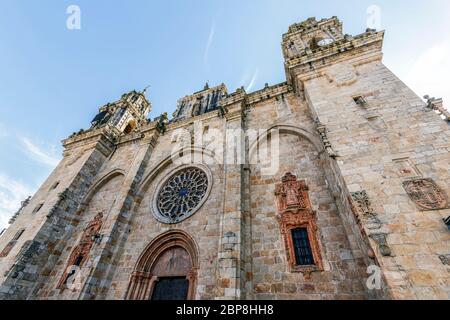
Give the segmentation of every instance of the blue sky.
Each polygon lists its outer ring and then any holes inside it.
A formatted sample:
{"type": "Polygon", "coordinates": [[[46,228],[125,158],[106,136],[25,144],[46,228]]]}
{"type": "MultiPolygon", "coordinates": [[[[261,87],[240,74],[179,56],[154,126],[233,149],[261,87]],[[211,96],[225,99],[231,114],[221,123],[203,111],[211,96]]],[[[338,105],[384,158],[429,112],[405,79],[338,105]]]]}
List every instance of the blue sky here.
{"type": "Polygon", "coordinates": [[[427,93],[450,101],[450,90],[447,83],[450,69],[450,2],[446,0],[412,1],[400,0],[373,1],[355,0],[312,1],[290,0],[211,0],[207,1],[185,0],[160,1],[52,0],[29,1],[21,0],[0,0],[0,229],[6,227],[9,216],[17,210],[21,200],[34,193],[60,160],[62,150],[60,141],[78,129],[88,127],[99,106],[117,100],[123,93],[150,85],[149,97],[153,104],[152,119],[165,111],[172,113],[179,98],[201,89],[207,80],[212,86],[224,82],[230,91],[244,85],[248,91],[258,90],[266,83],[275,84],[285,80],[280,44],[282,35],[291,24],[315,15],[318,19],[336,15],[343,21],[346,34],[360,34],[366,29],[369,16],[366,9],[375,4],[381,9],[381,28],[387,31],[384,49],[386,64],[421,96],[427,93]],[[66,27],[67,9],[71,5],[78,5],[81,10],[81,30],[70,30],[66,27]]]}

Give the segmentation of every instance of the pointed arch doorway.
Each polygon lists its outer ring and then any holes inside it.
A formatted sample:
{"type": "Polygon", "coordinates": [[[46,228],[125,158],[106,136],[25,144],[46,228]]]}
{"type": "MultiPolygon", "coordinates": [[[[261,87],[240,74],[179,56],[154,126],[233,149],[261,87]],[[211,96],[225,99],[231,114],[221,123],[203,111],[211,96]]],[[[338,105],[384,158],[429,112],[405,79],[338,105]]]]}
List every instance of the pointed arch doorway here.
{"type": "Polygon", "coordinates": [[[195,290],[197,279],[198,261],[197,248],[193,239],[185,232],[178,230],[174,230],[165,233],[153,240],[147,247],[141,255],[132,274],[126,295],[126,300],[192,300],[195,296],[195,290]]]}

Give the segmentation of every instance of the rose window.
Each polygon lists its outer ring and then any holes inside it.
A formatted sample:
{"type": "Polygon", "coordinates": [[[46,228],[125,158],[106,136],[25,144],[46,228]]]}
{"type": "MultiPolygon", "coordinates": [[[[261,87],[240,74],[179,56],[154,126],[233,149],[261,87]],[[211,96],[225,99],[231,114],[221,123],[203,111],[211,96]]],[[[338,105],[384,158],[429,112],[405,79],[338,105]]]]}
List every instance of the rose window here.
{"type": "Polygon", "coordinates": [[[184,169],[179,171],[169,178],[162,186],[159,191],[156,201],[157,212],[159,217],[162,222],[169,223],[177,223],[191,216],[202,204],[206,197],[209,183],[207,174],[202,170],[195,167],[184,169]]]}

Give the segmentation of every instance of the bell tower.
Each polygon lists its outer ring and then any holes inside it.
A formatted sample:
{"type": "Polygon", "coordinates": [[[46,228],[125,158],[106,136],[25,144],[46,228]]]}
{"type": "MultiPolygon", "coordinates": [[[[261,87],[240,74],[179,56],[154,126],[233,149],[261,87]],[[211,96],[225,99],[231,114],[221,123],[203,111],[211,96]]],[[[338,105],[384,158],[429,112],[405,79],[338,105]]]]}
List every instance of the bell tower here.
{"type": "Polygon", "coordinates": [[[286,60],[307,54],[309,54],[317,48],[329,45],[344,38],[342,31],[342,23],[335,17],[322,20],[318,22],[315,18],[310,18],[303,22],[291,25],[288,32],[283,37],[283,53],[286,60]]]}
{"type": "Polygon", "coordinates": [[[345,82],[347,78],[355,76],[354,67],[348,64],[349,60],[362,59],[373,59],[381,60],[382,56],[381,52],[384,35],[384,31],[377,31],[373,29],[368,29],[362,34],[355,36],[348,35],[343,33],[343,23],[336,17],[318,21],[314,18],[310,18],[303,22],[291,25],[287,33],[283,35],[282,48],[285,61],[285,67],[288,83],[293,85],[296,90],[301,94],[303,93],[303,83],[312,78],[326,76],[332,81],[345,82]]]}
{"type": "MultiPolygon", "coordinates": [[[[449,209],[445,199],[444,190],[448,190],[448,152],[439,153],[441,146],[447,146],[449,127],[438,114],[429,111],[442,107],[438,100],[428,99],[428,106],[389,69],[384,65],[382,48],[384,39],[384,31],[369,29],[355,36],[343,33],[342,24],[336,17],[319,21],[313,18],[290,27],[282,42],[287,80],[301,100],[305,102],[327,154],[323,157],[324,165],[330,173],[327,178],[331,192],[339,204],[340,214],[348,233],[356,235],[351,241],[353,253],[367,265],[376,264],[382,271],[382,281],[388,289],[388,295],[394,299],[427,299],[432,296],[428,292],[441,292],[439,276],[425,281],[417,280],[427,274],[421,266],[408,263],[409,259],[438,260],[441,253],[442,240],[429,240],[431,244],[424,248],[422,239],[400,241],[396,239],[407,239],[407,235],[422,233],[424,227],[438,234],[448,233],[443,221],[448,215],[449,209]]],[[[384,295],[383,291],[370,290],[374,298],[384,295]]],[[[442,264],[436,263],[432,269],[443,269],[442,264]]]]}
{"type": "Polygon", "coordinates": [[[146,123],[147,117],[151,109],[151,104],[145,96],[146,90],[141,92],[133,91],[122,95],[121,99],[113,103],[109,103],[99,109],[99,112],[92,121],[92,129],[100,128],[109,125],[113,130],[122,134],[128,134],[140,128],[144,124],[146,123]]]}

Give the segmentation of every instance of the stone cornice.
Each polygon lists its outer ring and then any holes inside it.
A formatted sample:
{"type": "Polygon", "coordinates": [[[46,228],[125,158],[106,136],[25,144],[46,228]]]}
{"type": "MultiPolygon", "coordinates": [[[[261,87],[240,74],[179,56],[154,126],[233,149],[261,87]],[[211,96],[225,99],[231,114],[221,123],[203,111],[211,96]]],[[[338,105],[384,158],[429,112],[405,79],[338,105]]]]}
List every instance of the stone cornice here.
{"type": "Polygon", "coordinates": [[[191,95],[184,96],[184,97],[178,100],[178,104],[179,104],[184,101],[189,101],[197,97],[199,97],[203,96],[207,93],[212,92],[210,93],[217,91],[222,91],[226,93],[227,93],[227,89],[225,85],[223,83],[218,86],[213,87],[202,90],[195,93],[191,95]]]}
{"type": "Polygon", "coordinates": [[[349,36],[328,46],[319,48],[313,51],[303,51],[301,55],[286,60],[285,65],[287,70],[300,67],[305,65],[310,69],[314,63],[318,62],[322,63],[326,60],[331,61],[337,56],[343,53],[352,51],[353,54],[363,51],[361,48],[369,48],[376,51],[381,51],[384,37],[384,31],[378,32],[367,32],[352,38],[349,36]]]}
{"type": "Polygon", "coordinates": [[[246,100],[247,105],[251,105],[266,100],[273,98],[280,95],[288,93],[292,91],[292,87],[286,82],[284,82],[271,86],[267,86],[264,88],[260,90],[248,94],[246,100]]]}
{"type": "Polygon", "coordinates": [[[230,94],[221,100],[220,105],[223,107],[227,107],[229,106],[240,102],[241,103],[245,100],[247,95],[244,89],[238,89],[237,91],[231,94],[230,94]]]}
{"type": "Polygon", "coordinates": [[[69,149],[70,149],[79,144],[88,144],[94,142],[96,142],[102,139],[106,139],[108,141],[112,144],[114,144],[114,142],[106,131],[105,127],[94,130],[88,130],[78,134],[76,136],[66,139],[62,141],[64,148],[69,149]]]}
{"type": "Polygon", "coordinates": [[[287,40],[287,39],[300,33],[309,33],[314,31],[319,30],[324,27],[337,27],[338,31],[342,31],[342,22],[335,16],[329,19],[323,19],[317,22],[315,19],[309,19],[302,23],[296,23],[291,25],[287,33],[283,34],[283,41],[287,40]]]}

